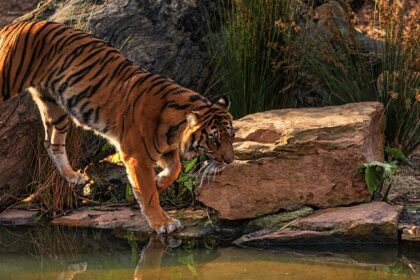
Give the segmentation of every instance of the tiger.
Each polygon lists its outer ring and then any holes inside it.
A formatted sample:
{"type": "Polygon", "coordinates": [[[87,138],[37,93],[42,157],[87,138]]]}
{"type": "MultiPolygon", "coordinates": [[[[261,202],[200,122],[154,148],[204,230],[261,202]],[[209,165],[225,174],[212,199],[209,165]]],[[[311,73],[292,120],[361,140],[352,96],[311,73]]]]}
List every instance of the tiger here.
{"type": "Polygon", "coordinates": [[[182,229],[181,223],[167,214],[160,206],[159,194],[170,186],[178,177],[181,171],[181,157],[189,158],[203,154],[213,165],[223,168],[234,161],[233,142],[234,138],[233,117],[229,112],[230,100],[224,95],[212,101],[194,91],[181,86],[169,78],[159,74],[149,72],[129,60],[118,50],[105,41],[90,34],[63,24],[43,20],[15,22],[3,27],[0,32],[0,103],[27,90],[32,97],[39,110],[45,133],[44,146],[59,172],[70,184],[84,184],[87,180],[80,172],[73,170],[68,159],[66,149],[66,136],[71,121],[85,129],[93,131],[106,139],[115,146],[125,166],[134,195],[151,228],[158,234],[170,233],[182,229]],[[156,164],[163,169],[157,175],[154,168],[156,164]]]}

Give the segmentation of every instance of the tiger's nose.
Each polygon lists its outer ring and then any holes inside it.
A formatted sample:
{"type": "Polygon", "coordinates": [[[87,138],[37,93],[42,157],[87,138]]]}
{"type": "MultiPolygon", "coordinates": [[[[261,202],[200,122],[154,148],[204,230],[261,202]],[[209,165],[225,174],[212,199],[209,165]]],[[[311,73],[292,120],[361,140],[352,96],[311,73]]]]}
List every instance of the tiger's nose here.
{"type": "Polygon", "coordinates": [[[232,163],[234,160],[233,156],[227,156],[223,155],[222,158],[223,162],[227,163],[228,164],[232,163]]]}

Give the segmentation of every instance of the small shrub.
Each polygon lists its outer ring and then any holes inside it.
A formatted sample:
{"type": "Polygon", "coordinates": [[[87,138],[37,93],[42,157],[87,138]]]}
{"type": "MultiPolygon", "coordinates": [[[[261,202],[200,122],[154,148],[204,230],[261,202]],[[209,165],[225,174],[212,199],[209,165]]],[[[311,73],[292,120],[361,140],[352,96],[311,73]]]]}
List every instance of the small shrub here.
{"type": "Polygon", "coordinates": [[[182,168],[181,173],[176,181],[169,188],[162,192],[160,196],[160,200],[163,207],[168,208],[179,208],[191,206],[194,202],[195,198],[194,194],[195,180],[195,176],[191,173],[198,167],[199,159],[195,158],[190,160],[184,161],[182,163],[182,168]]]}

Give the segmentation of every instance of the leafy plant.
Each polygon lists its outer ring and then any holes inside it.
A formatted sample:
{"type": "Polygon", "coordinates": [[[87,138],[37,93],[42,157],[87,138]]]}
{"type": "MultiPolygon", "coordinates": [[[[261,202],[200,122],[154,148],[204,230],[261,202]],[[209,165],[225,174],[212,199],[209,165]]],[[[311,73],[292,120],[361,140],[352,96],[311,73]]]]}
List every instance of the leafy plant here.
{"type": "Polygon", "coordinates": [[[369,192],[372,193],[374,192],[381,186],[385,179],[389,178],[398,172],[397,161],[387,162],[373,161],[366,163],[359,167],[358,170],[364,170],[365,180],[368,187],[369,192]]]}
{"type": "Polygon", "coordinates": [[[196,168],[199,162],[199,158],[195,158],[190,160],[184,161],[182,163],[182,169],[180,174],[178,178],[173,185],[166,190],[162,192],[160,197],[162,205],[167,208],[179,208],[189,206],[193,203],[195,198],[194,193],[195,177],[191,174],[196,168]]]}
{"type": "Polygon", "coordinates": [[[408,165],[413,166],[413,164],[405,155],[399,148],[394,148],[387,146],[389,147],[385,147],[385,154],[387,155],[388,159],[388,161],[392,161],[394,160],[401,161],[408,165]]]}

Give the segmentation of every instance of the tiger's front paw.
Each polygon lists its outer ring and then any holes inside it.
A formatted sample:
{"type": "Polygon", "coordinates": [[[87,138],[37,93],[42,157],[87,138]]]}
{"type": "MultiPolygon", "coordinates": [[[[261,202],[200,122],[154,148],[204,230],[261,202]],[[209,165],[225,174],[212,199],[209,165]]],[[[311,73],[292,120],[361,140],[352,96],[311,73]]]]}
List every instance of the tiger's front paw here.
{"type": "Polygon", "coordinates": [[[157,234],[166,234],[171,233],[178,230],[182,229],[182,226],[180,221],[171,218],[162,223],[158,225],[154,226],[154,228],[157,234]]]}
{"type": "Polygon", "coordinates": [[[81,173],[77,172],[74,172],[66,174],[65,173],[64,177],[68,182],[77,185],[84,185],[86,182],[86,178],[81,173]]]}

